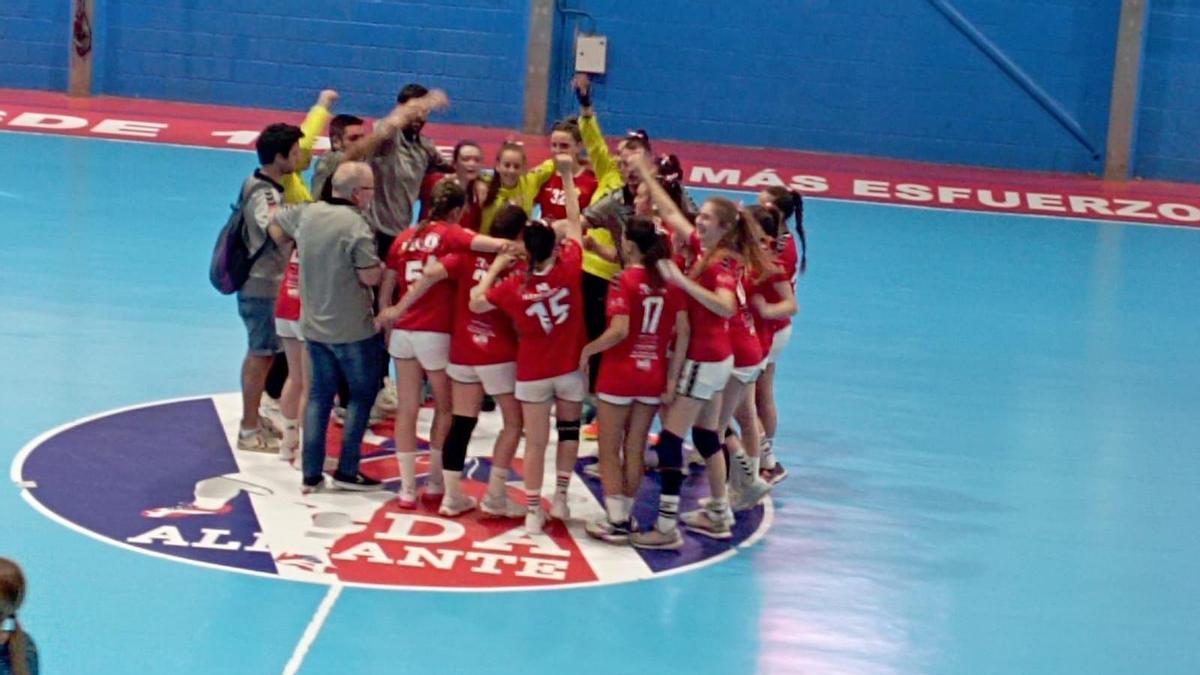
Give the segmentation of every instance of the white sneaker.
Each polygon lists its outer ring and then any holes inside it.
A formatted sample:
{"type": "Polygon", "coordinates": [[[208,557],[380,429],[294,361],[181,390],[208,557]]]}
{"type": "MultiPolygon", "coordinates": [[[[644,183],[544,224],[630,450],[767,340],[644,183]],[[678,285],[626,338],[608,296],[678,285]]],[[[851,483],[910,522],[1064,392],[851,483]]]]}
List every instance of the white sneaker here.
{"type": "Polygon", "coordinates": [[[762,478],[756,476],[753,481],[747,484],[741,484],[730,492],[730,502],[733,511],[743,511],[753,508],[772,491],[773,486],[762,478]]]}
{"type": "Polygon", "coordinates": [[[271,417],[260,415],[260,427],[269,435],[278,440],[282,439],[283,433],[281,429],[271,417]]]}
{"type": "Polygon", "coordinates": [[[237,445],[237,450],[265,453],[277,453],[280,451],[279,440],[273,437],[263,429],[259,428],[248,434],[239,430],[237,445]]]}
{"type": "Polygon", "coordinates": [[[505,518],[521,518],[526,512],[526,507],[513,500],[506,495],[498,497],[489,494],[485,496],[480,505],[481,510],[489,516],[505,518]]]}
{"type": "Polygon", "coordinates": [[[731,526],[732,521],[726,513],[716,514],[709,508],[702,508],[681,514],[680,520],[688,530],[717,540],[727,540],[732,538],[731,526]]]}
{"type": "Polygon", "coordinates": [[[448,517],[456,517],[475,509],[478,501],[474,498],[466,495],[454,496],[447,494],[442,500],[441,504],[438,511],[440,515],[448,517]]]}
{"type": "Polygon", "coordinates": [[[543,529],[546,519],[546,513],[540,508],[534,511],[527,511],[525,517],[525,523],[524,527],[527,534],[534,535],[543,533],[543,529]]]}
{"type": "Polygon", "coordinates": [[[555,494],[552,500],[550,512],[550,517],[563,522],[570,520],[570,509],[568,505],[566,495],[560,494],[555,494]]]}
{"type": "Polygon", "coordinates": [[[632,532],[629,538],[631,544],[637,548],[657,550],[675,550],[681,548],[684,543],[683,537],[678,527],[673,527],[667,532],[663,532],[655,528],[642,532],[632,532]]]}
{"type": "Polygon", "coordinates": [[[385,378],[384,385],[378,393],[375,402],[374,407],[386,412],[390,413],[395,411],[398,405],[398,401],[394,384],[390,378],[385,378]]]}
{"type": "Polygon", "coordinates": [[[630,533],[627,523],[619,524],[612,524],[605,516],[590,522],[585,525],[585,530],[589,536],[607,543],[618,545],[628,545],[630,542],[630,533]]]}

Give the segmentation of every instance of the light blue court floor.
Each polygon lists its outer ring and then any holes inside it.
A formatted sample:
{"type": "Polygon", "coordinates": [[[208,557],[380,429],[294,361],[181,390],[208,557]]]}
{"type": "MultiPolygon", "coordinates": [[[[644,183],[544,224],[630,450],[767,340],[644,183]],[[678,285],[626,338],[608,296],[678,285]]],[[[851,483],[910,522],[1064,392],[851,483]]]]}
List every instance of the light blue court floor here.
{"type": "MultiPolygon", "coordinates": [[[[0,554],[21,561],[31,582],[23,622],[39,644],[45,673],[804,673],[1200,673],[1200,535],[1200,410],[1195,399],[1200,376],[1200,231],[812,200],[807,209],[811,272],[800,282],[801,314],[779,372],[780,454],[792,473],[733,549],[690,543],[693,567],[660,558],[600,553],[559,530],[542,562],[496,558],[512,584],[553,576],[556,556],[574,565],[568,589],[495,592],[476,574],[481,593],[397,589],[371,585],[377,576],[438,585],[436,568],[403,565],[401,541],[441,542],[446,527],[395,520],[374,524],[395,537],[357,549],[355,584],[320,583],[322,552],[297,551],[287,564],[254,537],[272,531],[270,497],[291,498],[223,444],[229,421],[217,393],[235,391],[244,338],[233,301],[212,291],[205,277],[212,240],[254,155],[247,153],[0,133],[0,355],[0,465],[18,469],[0,489],[0,554]],[[228,494],[191,492],[198,479],[225,474],[244,482],[228,494]],[[36,438],[79,419],[125,407],[180,398],[191,400],[112,415],[36,438]],[[216,511],[189,515],[186,505],[215,495],[216,511]]],[[[515,550],[478,545],[499,531],[471,523],[474,552],[515,550]]],[[[594,502],[581,475],[579,504],[594,502]]],[[[472,554],[443,550],[449,565],[472,554]]],[[[313,517],[313,530],[341,526],[313,517]]]]}

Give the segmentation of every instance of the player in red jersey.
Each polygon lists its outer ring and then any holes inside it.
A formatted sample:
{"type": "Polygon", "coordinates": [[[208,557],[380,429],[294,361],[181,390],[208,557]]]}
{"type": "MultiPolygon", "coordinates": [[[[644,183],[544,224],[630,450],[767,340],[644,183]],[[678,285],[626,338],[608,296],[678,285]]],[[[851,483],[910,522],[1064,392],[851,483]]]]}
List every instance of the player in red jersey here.
{"type": "Polygon", "coordinates": [[[581,289],[582,259],[580,213],[572,176],[573,158],[559,155],[555,163],[564,180],[568,218],[552,228],[543,221],[530,221],[522,234],[529,261],[528,270],[516,270],[497,286],[496,280],[513,261],[512,256],[499,255],[479,285],[473,290],[470,309],[477,314],[498,308],[511,318],[518,337],[516,397],[521,403],[526,437],[524,464],[527,507],[525,527],[530,534],[541,533],[546,518],[540,504],[551,409],[554,408],[558,435],[555,489],[550,516],[565,521],[570,516],[566,495],[577,455],[582,403],[587,391],[587,381],[578,364],[585,337],[581,289]]]}
{"type": "MultiPolygon", "coordinates": [[[[438,283],[396,318],[388,340],[389,351],[395,362],[398,405],[396,413],[395,440],[401,471],[401,487],[397,500],[402,508],[415,508],[417,496],[415,466],[416,424],[421,398],[422,376],[429,380],[435,403],[435,411],[430,440],[431,473],[427,492],[432,498],[444,495],[441,449],[450,424],[451,398],[446,374],[453,317],[446,309],[452,305],[454,288],[448,284],[438,283]]],[[[506,241],[471,232],[454,223],[460,216],[466,200],[464,188],[454,181],[441,181],[434,190],[429,219],[401,232],[389,249],[381,291],[381,313],[390,318],[397,313],[386,311],[408,287],[420,278],[429,259],[464,251],[494,252],[504,248],[506,241]]]]}
{"type": "MultiPolygon", "coordinates": [[[[583,144],[582,134],[577,123],[571,121],[557,122],[549,134],[551,153],[556,157],[569,156],[572,162],[570,173],[572,175],[577,197],[577,203],[581,211],[590,204],[598,185],[597,178],[590,168],[580,161],[583,144]]],[[[564,178],[560,171],[548,179],[541,187],[534,202],[541,208],[540,218],[551,223],[567,217],[564,178]]]]}
{"type": "Polygon", "coordinates": [[[292,243],[292,250],[280,286],[276,301],[275,320],[276,331],[283,345],[289,373],[280,396],[280,411],[284,419],[283,437],[279,450],[280,459],[293,462],[298,459],[302,414],[306,403],[309,384],[308,354],[304,346],[299,324],[301,309],[299,286],[299,252],[292,243]]]}
{"type": "Polygon", "coordinates": [[[732,516],[726,494],[726,467],[718,431],[723,391],[733,370],[733,351],[729,331],[729,320],[737,310],[737,269],[741,263],[752,269],[765,269],[767,262],[757,242],[756,232],[731,201],[714,196],[703,203],[694,226],[654,178],[654,170],[645,156],[633,158],[644,182],[648,184],[655,205],[666,224],[691,240],[691,246],[702,254],[685,275],[674,261],[664,261],[659,265],[664,277],[689,295],[688,310],[691,332],[685,361],[674,400],[665,413],[657,449],[662,482],[658,519],[653,530],[631,534],[631,542],[640,548],[677,549],[684,543],[676,522],[681,519],[689,530],[717,539],[731,539],[732,516]],[[679,493],[683,478],[682,442],[688,427],[692,427],[693,442],[706,462],[712,496],[706,507],[678,516],[679,493]]]}
{"type": "MultiPolygon", "coordinates": [[[[799,275],[806,271],[806,235],[803,223],[803,198],[801,193],[774,186],[759,193],[758,200],[761,205],[778,209],[778,235],[774,239],[774,248],[785,271],[790,279],[793,297],[799,275]],[[795,215],[796,232],[794,237],[787,229],[785,221],[795,215]],[[800,254],[797,255],[796,239],[800,242],[800,254]]],[[[771,483],[778,483],[788,476],[786,468],[776,460],[773,445],[777,424],[777,412],[774,393],[774,384],[777,360],[791,338],[793,327],[789,325],[774,333],[767,367],[757,386],[757,411],[764,430],[760,453],[762,474],[771,483]]]]}
{"type": "Polygon", "coordinates": [[[642,479],[644,446],[654,417],[661,403],[671,403],[688,344],[689,328],[686,297],[680,289],[666,284],[657,268],[659,262],[670,258],[666,242],[651,219],[635,216],[624,230],[621,245],[626,267],[612,282],[606,302],[610,321],[606,331],[582,349],[580,365],[585,369],[591,356],[602,353],[596,391],[600,469],[607,517],[587,524],[588,535],[612,543],[629,543],[633,502],[642,479]],[[668,364],[668,348],[673,332],[676,337],[675,349],[668,364]]]}
{"type": "MultiPolygon", "coordinates": [[[[490,515],[512,517],[524,516],[525,507],[508,498],[506,488],[509,469],[520,440],[522,426],[521,407],[514,397],[516,369],[516,337],[509,318],[498,310],[475,315],[469,310],[470,292],[487,272],[494,258],[490,253],[451,253],[440,260],[430,259],[421,278],[411,285],[399,303],[378,318],[376,323],[382,326],[401,315],[439,283],[447,280],[454,288],[453,323],[447,372],[451,383],[452,419],[443,448],[446,491],[439,511],[442,515],[457,516],[474,506],[474,500],[461,491],[461,479],[470,439],[480,414],[485,393],[495,399],[502,415],[503,427],[495,442],[487,493],[480,507],[490,515]]],[[[492,226],[492,235],[505,240],[514,240],[525,226],[528,217],[520,206],[508,205],[497,214],[492,226]]]]}

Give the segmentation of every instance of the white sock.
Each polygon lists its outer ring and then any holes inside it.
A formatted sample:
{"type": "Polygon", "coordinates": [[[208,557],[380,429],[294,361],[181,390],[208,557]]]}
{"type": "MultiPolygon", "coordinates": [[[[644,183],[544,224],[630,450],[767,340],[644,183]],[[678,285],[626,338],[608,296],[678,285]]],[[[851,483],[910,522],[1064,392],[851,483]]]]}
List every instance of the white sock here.
{"type": "Polygon", "coordinates": [[[761,447],[760,457],[761,459],[761,468],[769,470],[774,469],[776,463],[773,451],[773,437],[764,437],[761,447]]]}
{"type": "Polygon", "coordinates": [[[734,463],[736,466],[736,470],[740,471],[743,476],[747,481],[752,482],[757,474],[753,469],[750,459],[745,451],[739,449],[734,455],[734,463]]]}
{"type": "Polygon", "coordinates": [[[760,456],[749,457],[751,465],[752,476],[757,477],[760,471],[760,463],[761,459],[760,456]]]}
{"type": "Polygon", "coordinates": [[[631,518],[632,512],[634,505],[634,498],[624,496],[620,497],[622,508],[621,517],[622,515],[622,522],[627,521],[631,518]]]}
{"type": "Polygon", "coordinates": [[[293,419],[284,418],[283,440],[282,444],[286,447],[295,447],[299,445],[299,431],[297,421],[293,419]]]}
{"type": "Polygon", "coordinates": [[[444,470],[443,474],[445,485],[446,495],[452,495],[457,498],[462,496],[462,488],[461,483],[462,471],[454,471],[444,470]]]}
{"type": "Polygon", "coordinates": [[[622,497],[609,497],[605,496],[604,500],[606,512],[609,522],[615,524],[624,522],[625,518],[623,516],[624,506],[622,497]]]}
{"type": "Polygon", "coordinates": [[[566,495],[567,493],[571,476],[571,473],[558,472],[556,475],[556,486],[555,495],[566,495]]]}
{"type": "Polygon", "coordinates": [[[534,490],[526,489],[527,511],[531,513],[537,513],[541,508],[541,499],[540,490],[534,490]]]}
{"type": "Polygon", "coordinates": [[[678,515],[678,510],[680,497],[676,495],[664,495],[660,496],[659,512],[656,524],[656,529],[661,532],[669,532],[675,529],[677,525],[678,515]]]}
{"type": "Polygon", "coordinates": [[[430,460],[430,473],[429,482],[433,485],[443,485],[443,459],[442,450],[431,448],[429,452],[430,460]]]}
{"type": "Polygon", "coordinates": [[[400,468],[401,478],[401,491],[408,493],[415,493],[416,489],[416,457],[414,452],[398,452],[396,454],[400,468]]]}
{"type": "Polygon", "coordinates": [[[489,476],[487,494],[496,498],[503,498],[506,493],[506,485],[508,473],[507,469],[501,470],[493,466],[489,476]]]}

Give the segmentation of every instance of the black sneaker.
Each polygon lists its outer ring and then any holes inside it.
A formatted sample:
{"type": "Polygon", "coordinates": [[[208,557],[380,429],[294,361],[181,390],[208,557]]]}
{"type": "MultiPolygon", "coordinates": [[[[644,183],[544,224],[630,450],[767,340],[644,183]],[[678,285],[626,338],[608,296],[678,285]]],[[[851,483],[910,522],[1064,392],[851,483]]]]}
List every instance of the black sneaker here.
{"type": "Polygon", "coordinates": [[[305,477],[302,479],[301,494],[310,494],[322,491],[325,486],[325,479],[324,474],[316,477],[305,477]]]}
{"type": "Polygon", "coordinates": [[[382,489],[382,483],[379,481],[364,475],[361,472],[354,476],[347,476],[335,471],[332,475],[332,483],[335,488],[350,491],[374,491],[382,489]]]}

